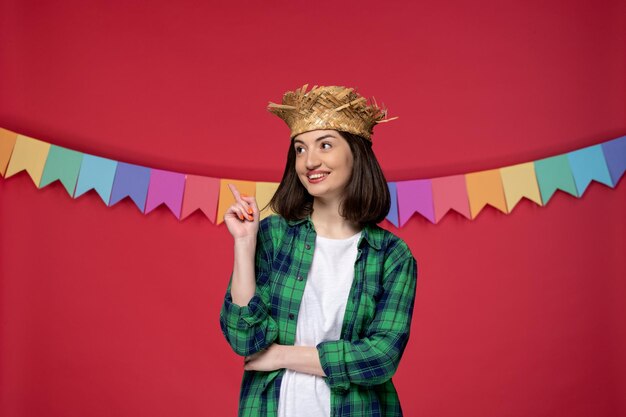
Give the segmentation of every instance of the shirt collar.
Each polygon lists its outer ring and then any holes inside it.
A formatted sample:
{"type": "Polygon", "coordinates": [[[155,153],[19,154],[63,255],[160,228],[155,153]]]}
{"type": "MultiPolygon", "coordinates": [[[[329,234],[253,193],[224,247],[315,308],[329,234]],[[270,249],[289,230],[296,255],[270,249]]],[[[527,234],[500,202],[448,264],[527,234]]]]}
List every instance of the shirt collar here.
{"type": "MultiPolygon", "coordinates": [[[[362,233],[364,239],[375,249],[380,250],[382,246],[382,242],[384,234],[383,229],[375,225],[366,224],[363,228],[362,233]]],[[[309,213],[305,218],[294,220],[287,220],[288,226],[294,226],[305,222],[306,227],[313,229],[313,224],[309,213]]]]}

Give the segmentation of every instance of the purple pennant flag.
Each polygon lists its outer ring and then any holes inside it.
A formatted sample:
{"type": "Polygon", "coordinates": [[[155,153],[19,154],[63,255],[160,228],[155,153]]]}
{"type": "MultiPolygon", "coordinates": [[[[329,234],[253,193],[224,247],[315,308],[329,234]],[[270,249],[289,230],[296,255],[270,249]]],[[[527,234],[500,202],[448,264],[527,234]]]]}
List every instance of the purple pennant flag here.
{"type": "Polygon", "coordinates": [[[387,183],[388,187],[390,193],[391,203],[390,209],[386,217],[386,219],[392,223],[398,229],[398,217],[397,196],[396,183],[394,182],[387,183]]]}
{"type": "Polygon", "coordinates": [[[626,170],[626,136],[621,137],[601,144],[614,188],[626,170]]]}
{"type": "Polygon", "coordinates": [[[121,162],[119,162],[117,168],[110,199],[109,205],[113,205],[120,201],[128,195],[133,200],[143,214],[145,207],[147,194],[150,181],[150,168],[140,166],[121,162]]]}
{"type": "Polygon", "coordinates": [[[396,182],[397,194],[397,200],[399,215],[400,228],[410,219],[414,212],[419,213],[435,224],[434,215],[434,208],[432,196],[432,187],[430,179],[423,179],[419,180],[401,181],[396,182]]]}
{"type": "Polygon", "coordinates": [[[178,219],[180,218],[185,182],[185,174],[155,169],[152,169],[151,174],[150,181],[145,210],[145,215],[164,202],[178,219]]]}

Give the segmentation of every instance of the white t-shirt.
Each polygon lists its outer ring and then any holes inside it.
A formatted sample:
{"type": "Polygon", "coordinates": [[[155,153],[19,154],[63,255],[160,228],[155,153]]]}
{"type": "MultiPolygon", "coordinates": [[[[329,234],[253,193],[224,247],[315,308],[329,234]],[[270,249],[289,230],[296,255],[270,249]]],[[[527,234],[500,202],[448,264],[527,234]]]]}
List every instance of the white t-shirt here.
{"type": "MultiPolygon", "coordinates": [[[[347,301],[354,277],[354,266],[356,261],[358,241],[362,231],[351,237],[343,239],[333,239],[317,235],[311,267],[309,271],[299,311],[294,345],[314,347],[320,342],[330,340],[339,340],[347,301]]],[[[278,417],[330,417],[330,390],[323,377],[286,369],[282,379],[278,408],[278,417]]]]}

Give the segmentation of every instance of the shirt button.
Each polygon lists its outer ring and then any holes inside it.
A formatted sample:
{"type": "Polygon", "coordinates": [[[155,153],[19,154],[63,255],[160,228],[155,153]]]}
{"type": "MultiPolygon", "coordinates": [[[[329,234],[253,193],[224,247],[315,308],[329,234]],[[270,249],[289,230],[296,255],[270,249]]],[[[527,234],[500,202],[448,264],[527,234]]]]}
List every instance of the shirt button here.
{"type": "Polygon", "coordinates": [[[310,249],[311,246],[308,244],[306,244],[305,247],[307,250],[310,249]]]}
{"type": "Polygon", "coordinates": [[[289,319],[294,319],[295,315],[292,313],[289,314],[289,319]]]}
{"type": "Polygon", "coordinates": [[[299,275],[298,275],[297,279],[298,281],[302,281],[303,279],[303,277],[299,275]]]}

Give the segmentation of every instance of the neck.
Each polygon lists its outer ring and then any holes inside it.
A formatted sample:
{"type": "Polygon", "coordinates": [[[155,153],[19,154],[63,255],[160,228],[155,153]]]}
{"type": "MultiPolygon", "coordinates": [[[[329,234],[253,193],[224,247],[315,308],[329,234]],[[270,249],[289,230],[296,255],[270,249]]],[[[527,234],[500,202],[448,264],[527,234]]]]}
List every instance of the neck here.
{"type": "Polygon", "coordinates": [[[330,202],[315,198],[313,204],[313,211],[311,214],[311,219],[314,225],[317,234],[325,237],[338,238],[342,238],[352,236],[360,231],[361,227],[357,224],[346,219],[339,214],[339,200],[330,201],[330,202]]]}

